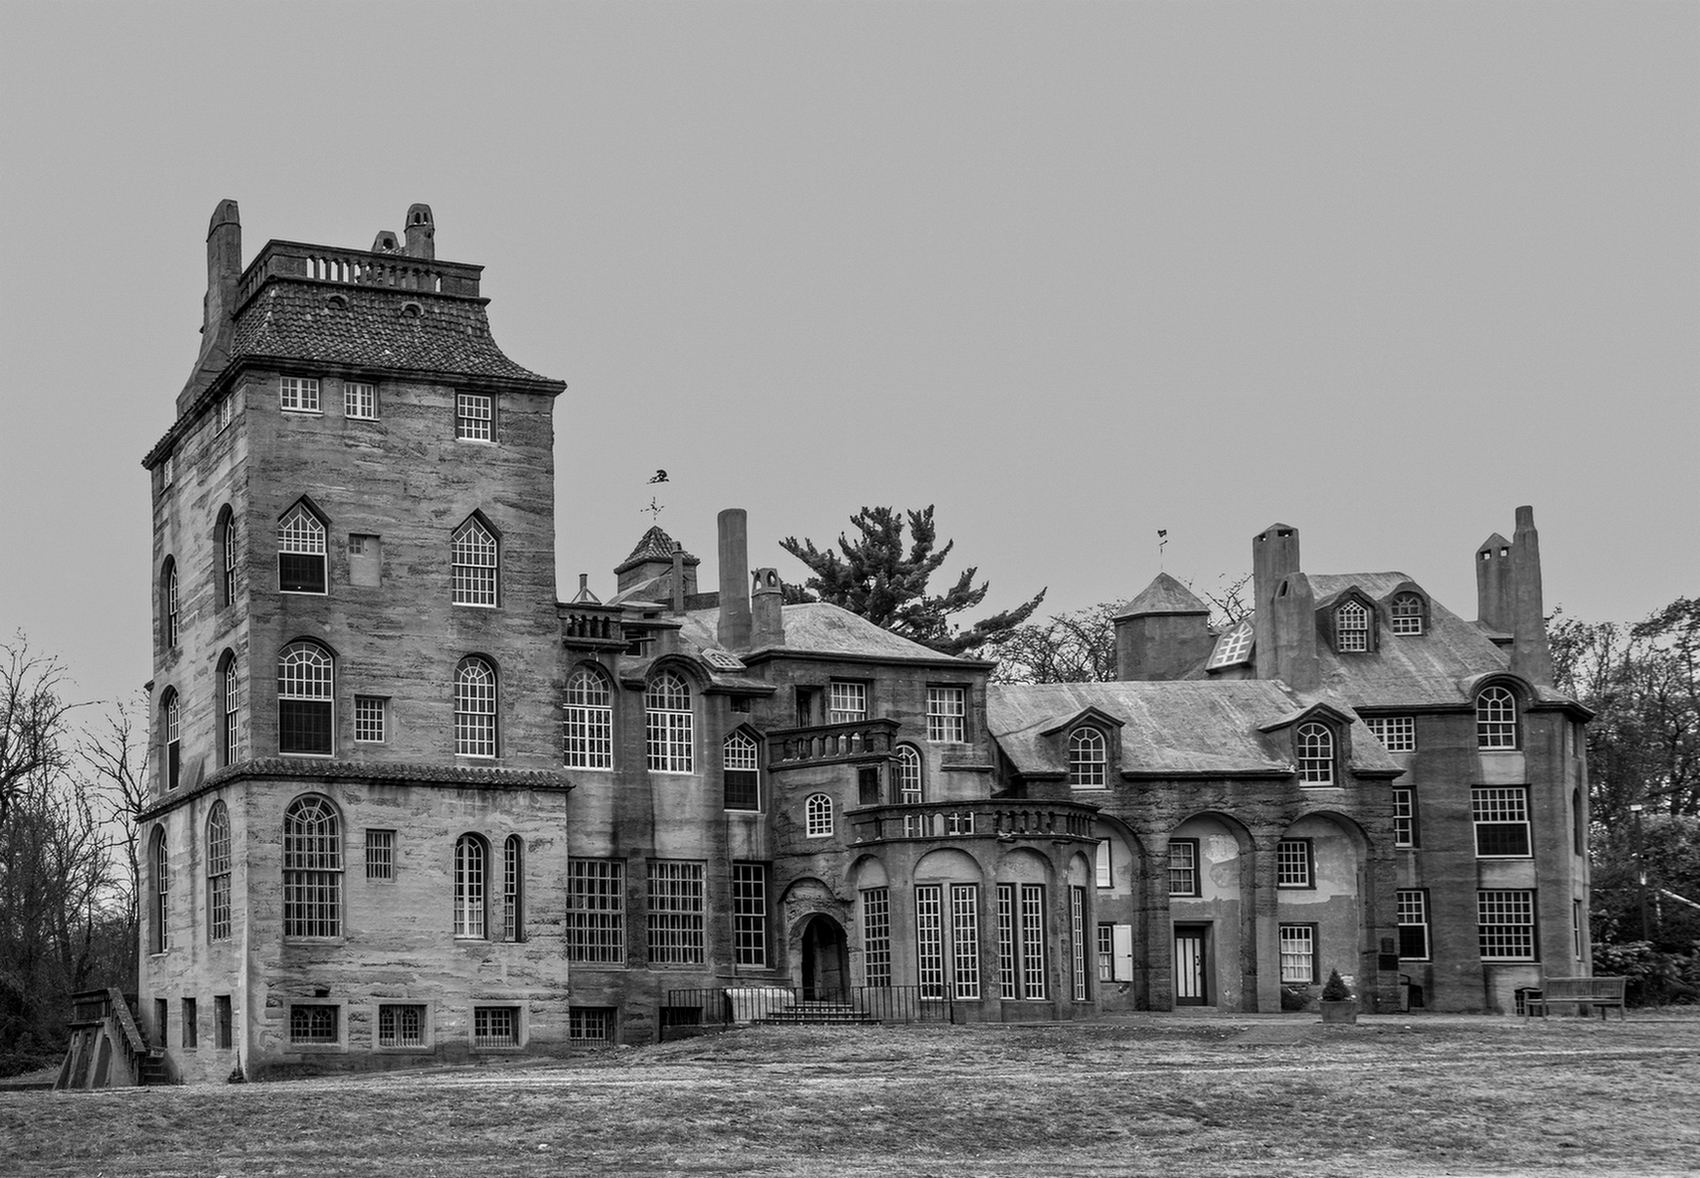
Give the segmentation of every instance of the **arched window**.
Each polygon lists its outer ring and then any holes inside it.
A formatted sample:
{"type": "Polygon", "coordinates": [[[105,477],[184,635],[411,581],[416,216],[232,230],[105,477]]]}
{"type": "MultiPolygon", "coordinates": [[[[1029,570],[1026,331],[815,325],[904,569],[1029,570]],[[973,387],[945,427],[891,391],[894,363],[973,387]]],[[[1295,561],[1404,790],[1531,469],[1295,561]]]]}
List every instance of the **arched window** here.
{"type": "Polygon", "coordinates": [[[524,941],[523,884],[524,852],[522,839],[517,835],[510,835],[504,842],[503,900],[504,940],[515,942],[524,941]]]}
{"type": "Polygon", "coordinates": [[[293,802],[286,811],[284,829],[284,937],[325,938],[341,936],[341,905],[343,870],[340,817],[327,798],[309,794],[293,802]]]}
{"type": "Polygon", "coordinates": [[[456,671],[454,688],[456,755],[494,758],[497,754],[497,679],[493,667],[480,657],[469,657],[461,661],[456,671]]]}
{"type": "Polygon", "coordinates": [[[1339,606],[1335,613],[1336,627],[1336,649],[1343,652],[1363,652],[1369,650],[1369,618],[1368,611],[1361,602],[1349,601],[1339,606]]]}
{"type": "Polygon", "coordinates": [[[693,771],[693,731],[690,689],[680,677],[670,672],[663,672],[651,679],[645,693],[647,766],[653,772],[689,773],[693,771]]]}
{"type": "Polygon", "coordinates": [[[167,650],[174,648],[178,645],[180,631],[179,596],[178,577],[174,559],[168,556],[163,567],[161,584],[164,615],[164,644],[167,650]]]}
{"type": "Polygon", "coordinates": [[[282,592],[326,594],[326,534],[324,525],[304,503],[297,503],[280,520],[278,530],[279,587],[282,592]]]}
{"type": "Polygon", "coordinates": [[[1106,784],[1106,743],[1102,732],[1091,726],[1078,727],[1070,736],[1068,745],[1069,765],[1069,785],[1074,788],[1104,788],[1106,784]]]}
{"type": "Polygon", "coordinates": [[[163,737],[163,765],[168,789],[175,789],[180,783],[180,705],[177,690],[167,687],[161,698],[161,725],[163,737]]]}
{"type": "Polygon", "coordinates": [[[1393,597],[1390,607],[1392,634],[1397,635],[1421,635],[1424,631],[1424,605],[1423,598],[1415,592],[1404,592],[1393,597]]]}
{"type": "Polygon", "coordinates": [[[592,668],[580,667],[571,674],[567,682],[565,730],[565,763],[569,768],[608,769],[613,768],[612,693],[606,676],[592,668]]]}
{"type": "Polygon", "coordinates": [[[1489,686],[1480,692],[1476,701],[1478,748],[1486,750],[1515,750],[1518,746],[1516,699],[1512,692],[1502,686],[1489,686]]]}
{"type": "Polygon", "coordinates": [[[834,828],[832,799],[827,795],[818,793],[809,796],[805,803],[806,838],[823,838],[832,836],[834,828]]]}
{"type": "Polygon", "coordinates": [[[233,604],[236,593],[237,539],[235,519],[231,510],[227,505],[221,511],[215,532],[218,555],[218,567],[215,572],[219,589],[217,605],[222,608],[233,604]]]}
{"type": "Polygon", "coordinates": [[[473,834],[462,834],[455,844],[453,936],[464,939],[483,939],[485,935],[485,846],[482,839],[473,834]]]}
{"type": "Polygon", "coordinates": [[[284,647],[278,663],[279,752],[285,754],[329,755],[333,752],[334,711],[334,666],[328,651],[312,641],[297,641],[284,647]]]}
{"type": "Polygon", "coordinates": [[[458,605],[493,606],[498,605],[498,545],[496,536],[475,516],[469,518],[456,529],[451,539],[453,584],[451,601],[458,605]]]}
{"type": "Polygon", "coordinates": [[[151,869],[153,889],[153,902],[152,906],[153,927],[152,946],[153,952],[162,953],[170,948],[169,913],[170,870],[168,850],[164,827],[155,827],[151,849],[151,869]]]}
{"type": "Polygon", "coordinates": [[[209,814],[206,831],[206,865],[208,884],[208,939],[215,941],[231,937],[231,834],[228,811],[224,802],[220,800],[214,803],[209,814]]]}
{"type": "Polygon", "coordinates": [[[1300,726],[1296,733],[1296,747],[1300,784],[1304,786],[1326,786],[1335,784],[1335,745],[1333,732],[1323,723],[1310,722],[1300,726]]]}
{"type": "Polygon", "coordinates": [[[724,809],[754,811],[760,808],[759,795],[758,747],[756,741],[744,732],[736,731],[727,736],[723,744],[724,809]]]}
{"type": "Polygon", "coordinates": [[[222,720],[219,745],[219,766],[224,767],[234,764],[238,759],[240,731],[239,717],[242,695],[242,683],[234,653],[228,650],[221,656],[219,676],[219,701],[222,720]]]}
{"type": "Polygon", "coordinates": [[[912,745],[904,744],[897,747],[898,760],[897,773],[898,797],[900,802],[906,804],[916,804],[924,800],[922,772],[922,761],[919,751],[912,745]]]}

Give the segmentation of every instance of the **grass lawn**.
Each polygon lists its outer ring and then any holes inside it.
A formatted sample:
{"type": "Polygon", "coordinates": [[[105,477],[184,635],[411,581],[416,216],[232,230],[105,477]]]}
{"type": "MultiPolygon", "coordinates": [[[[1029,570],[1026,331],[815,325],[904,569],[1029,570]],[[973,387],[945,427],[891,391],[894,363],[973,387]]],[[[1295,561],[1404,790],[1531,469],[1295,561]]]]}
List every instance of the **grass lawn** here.
{"type": "Polygon", "coordinates": [[[0,1092],[0,1173],[23,1175],[418,1175],[625,1174],[830,1175],[1449,1174],[1558,1172],[1638,1175],[1700,1171],[1700,1018],[1631,1017],[1627,1022],[1417,1016],[1322,1029],[1311,1016],[1271,1019],[1142,1017],[1117,1024],[955,1028],[759,1029],[561,1061],[254,1085],[116,1090],[96,1093],[0,1092]]]}

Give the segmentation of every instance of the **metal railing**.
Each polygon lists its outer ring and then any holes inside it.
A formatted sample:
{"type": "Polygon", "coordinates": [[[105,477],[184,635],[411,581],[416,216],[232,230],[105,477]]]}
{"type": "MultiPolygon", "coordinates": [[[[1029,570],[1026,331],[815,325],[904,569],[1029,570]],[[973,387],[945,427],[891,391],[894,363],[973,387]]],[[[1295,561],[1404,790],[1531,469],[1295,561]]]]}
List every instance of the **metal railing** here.
{"type": "Polygon", "coordinates": [[[945,1023],[953,1022],[953,1003],[950,998],[927,993],[928,989],[918,985],[806,987],[753,984],[741,986],[667,990],[661,1021],[666,1026],[696,1025],[707,1026],[745,1025],[765,1021],[807,1022],[814,1015],[825,1021],[836,1015],[850,1016],[835,1021],[859,1020],[884,1024],[945,1023]]]}

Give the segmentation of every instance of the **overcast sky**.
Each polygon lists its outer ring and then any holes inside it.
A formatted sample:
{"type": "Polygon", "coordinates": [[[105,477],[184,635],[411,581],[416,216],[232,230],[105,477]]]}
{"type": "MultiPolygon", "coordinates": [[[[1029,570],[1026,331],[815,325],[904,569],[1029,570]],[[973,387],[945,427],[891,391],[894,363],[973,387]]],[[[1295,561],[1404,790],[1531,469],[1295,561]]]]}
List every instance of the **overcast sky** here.
{"type": "Polygon", "coordinates": [[[1157,528],[1168,529],[1164,568],[1204,590],[1249,567],[1250,537],[1277,519],[1301,528],[1308,571],[1405,570],[1457,612],[1473,617],[1472,550],[1529,502],[1541,527],[1547,604],[1595,620],[1633,620],[1700,585],[1700,68],[1700,4],[1461,4],[638,4],[0,5],[1,486],[0,629],[64,657],[85,697],[122,695],[150,677],[148,483],[138,459],[164,432],[198,349],[207,221],[220,198],[240,202],[246,262],[271,237],[364,249],[418,200],[434,208],[439,258],[481,263],[496,340],[516,362],[569,384],[556,412],[558,560],[563,595],[584,570],[599,593],[649,522],[647,476],[666,467],[661,524],[713,569],[715,511],[748,508],[753,563],[804,576],[776,544],[786,534],[830,540],[861,504],[936,505],[942,534],[993,583],[989,607],[1011,606],[1045,584],[1057,611],[1132,596],[1158,572],[1157,528]]]}

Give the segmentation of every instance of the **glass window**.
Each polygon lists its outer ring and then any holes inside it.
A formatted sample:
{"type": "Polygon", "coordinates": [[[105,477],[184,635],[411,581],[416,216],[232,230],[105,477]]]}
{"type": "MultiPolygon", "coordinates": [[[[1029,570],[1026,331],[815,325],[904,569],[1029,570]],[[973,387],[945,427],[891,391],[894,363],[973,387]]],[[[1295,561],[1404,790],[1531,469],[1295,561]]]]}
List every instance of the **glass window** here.
{"type": "Polygon", "coordinates": [[[1394,827],[1394,846],[1399,847],[1417,847],[1417,830],[1414,792],[1411,788],[1395,787],[1393,791],[1394,827]]]}
{"type": "Polygon", "coordinates": [[[1252,652],[1254,636],[1254,624],[1250,618],[1239,621],[1219,637],[1206,666],[1207,670],[1221,669],[1249,661],[1252,652]]]}
{"type": "Polygon", "coordinates": [[[1335,782],[1335,754],[1333,733],[1325,724],[1311,722],[1299,726],[1295,735],[1298,771],[1301,786],[1308,787],[1332,786],[1335,782]]]}
{"type": "Polygon", "coordinates": [[[833,803],[828,795],[818,793],[809,796],[805,803],[806,838],[823,838],[830,837],[834,831],[833,803]]]}
{"type": "Polygon", "coordinates": [[[565,731],[566,766],[570,768],[609,769],[613,768],[612,693],[606,677],[599,671],[581,666],[570,675],[567,684],[565,731]]]}
{"type": "Polygon", "coordinates": [[[735,965],[748,968],[767,968],[767,867],[763,863],[736,862],[732,865],[733,909],[733,932],[735,965]]]}
{"type": "Polygon", "coordinates": [[[953,997],[960,999],[977,999],[980,995],[979,966],[979,925],[978,886],[973,884],[952,884],[950,888],[953,982],[953,997]]]}
{"type": "Polygon", "coordinates": [[[915,885],[914,890],[916,913],[917,980],[921,999],[941,999],[945,998],[942,923],[942,885],[915,885]]]}
{"type": "Polygon", "coordinates": [[[212,805],[207,823],[208,929],[209,939],[214,941],[228,939],[231,935],[231,833],[228,810],[221,799],[212,805]]]}
{"type": "Polygon", "coordinates": [[[742,732],[732,732],[723,743],[723,768],[724,808],[730,810],[759,811],[759,788],[758,747],[754,739],[742,732]]]}
{"type": "Polygon", "coordinates": [[[664,672],[651,679],[645,692],[647,761],[651,772],[690,773],[693,769],[693,731],[690,689],[680,677],[670,672],[664,672]]]}
{"type": "Polygon", "coordinates": [[[340,818],[328,799],[309,795],[293,802],[286,811],[284,827],[284,870],[283,933],[285,937],[324,938],[341,937],[342,856],[340,818]]]}
{"type": "Polygon", "coordinates": [[[180,783],[181,754],[180,733],[181,711],[178,694],[174,688],[166,688],[162,698],[162,711],[164,750],[164,765],[167,789],[176,789],[180,783]]]}
{"type": "Polygon", "coordinates": [[[165,645],[167,649],[177,647],[179,639],[179,594],[178,579],[174,560],[168,557],[165,563],[162,580],[165,603],[165,645]]]}
{"type": "Polygon", "coordinates": [[[1107,755],[1104,735],[1097,729],[1089,726],[1078,728],[1070,735],[1068,744],[1069,766],[1069,785],[1074,788],[1105,788],[1107,755]]]}
{"type": "Polygon", "coordinates": [[[887,887],[861,890],[864,965],[866,985],[870,987],[889,987],[892,983],[891,933],[889,893],[887,887]]]}
{"type": "Polygon", "coordinates": [[[169,896],[171,880],[168,847],[163,827],[156,827],[153,838],[151,858],[153,897],[152,911],[153,923],[152,948],[155,953],[165,953],[170,947],[169,896]]]}
{"type": "Polygon", "coordinates": [[[1491,686],[1480,691],[1476,703],[1478,747],[1484,750],[1509,750],[1518,748],[1516,699],[1507,688],[1491,686]]]}
{"type": "Polygon", "coordinates": [[[493,441],[494,402],[493,396],[461,393],[456,395],[456,438],[462,440],[493,441]]]}
{"type": "Polygon", "coordinates": [[[474,516],[463,522],[451,536],[452,578],[452,600],[453,604],[493,607],[498,604],[499,551],[497,537],[474,516]]]}
{"type": "Polygon", "coordinates": [[[625,905],[625,864],[619,860],[574,859],[569,864],[566,916],[567,959],[571,962],[610,964],[624,964],[626,960],[625,905]]]}
{"type": "Polygon", "coordinates": [[[421,1048],[427,1045],[425,1037],[425,1006],[416,1004],[386,1004],[379,1005],[377,1046],[384,1048],[421,1048]]]}
{"type": "Polygon", "coordinates": [[[481,658],[470,657],[463,660],[457,669],[455,677],[455,715],[456,755],[492,758],[497,755],[497,681],[494,668],[481,658]]]}
{"type": "Polygon", "coordinates": [[[1336,621],[1337,649],[1343,652],[1361,652],[1369,650],[1369,612],[1361,602],[1350,601],[1337,608],[1335,616],[1336,621]]]}
{"type": "Polygon", "coordinates": [[[395,831],[382,829],[367,829],[365,833],[365,877],[370,880],[391,881],[395,878],[395,831]]]}
{"type": "Polygon", "coordinates": [[[1472,815],[1475,828],[1477,856],[1485,858],[1525,858],[1531,855],[1530,832],[1527,789],[1522,787],[1478,787],[1471,790],[1472,815]]]}
{"type": "Polygon", "coordinates": [[[1312,984],[1317,980],[1315,932],[1315,926],[1306,924],[1281,924],[1279,930],[1281,979],[1283,983],[1312,984]]]}
{"type": "Polygon", "coordinates": [[[377,415],[376,405],[375,388],[372,384],[359,382],[345,382],[344,389],[345,396],[344,405],[346,417],[356,419],[376,419],[377,415]]]}
{"type": "Polygon", "coordinates": [[[302,641],[288,644],[280,655],[278,673],[279,753],[326,755],[332,754],[334,673],[331,655],[315,643],[302,641]]]}
{"type": "Polygon", "coordinates": [[[1423,599],[1417,593],[1407,592],[1396,595],[1393,599],[1390,608],[1392,633],[1396,635],[1419,635],[1423,633],[1424,619],[1423,599]]]}
{"type": "Polygon", "coordinates": [[[1381,717],[1366,717],[1365,722],[1371,733],[1390,752],[1411,752],[1416,750],[1415,723],[1413,715],[1381,717]]]}
{"type": "Polygon", "coordinates": [[[327,593],[326,558],[326,531],[322,522],[303,504],[297,504],[280,520],[278,532],[279,587],[282,592],[322,594],[327,593]]]}
{"type": "Polygon", "coordinates": [[[510,942],[520,942],[526,940],[523,908],[524,892],[524,853],[523,842],[518,835],[509,835],[504,844],[502,901],[503,905],[503,937],[510,942]]]}
{"type": "Polygon", "coordinates": [[[648,863],[648,946],[650,963],[657,965],[680,964],[701,964],[705,959],[704,928],[704,868],[702,863],[653,860],[648,863]]]}
{"type": "Polygon", "coordinates": [[[1534,921],[1534,892],[1525,890],[1484,890],[1478,892],[1478,923],[1480,956],[1484,961],[1534,960],[1536,956],[1534,921]]]}
{"type": "Polygon", "coordinates": [[[356,695],[355,700],[355,741],[366,743],[383,743],[386,739],[387,698],[356,695]]]}
{"type": "Polygon", "coordinates": [[[240,723],[240,709],[243,695],[242,682],[234,652],[226,651],[222,660],[222,672],[220,678],[220,706],[222,714],[221,737],[219,748],[219,762],[222,767],[232,765],[239,759],[241,730],[240,723]]]}
{"type": "Polygon", "coordinates": [[[828,724],[855,722],[867,718],[867,687],[864,683],[834,681],[829,684],[829,701],[828,724]]]}
{"type": "Polygon", "coordinates": [[[216,530],[218,538],[219,607],[225,607],[233,604],[236,593],[237,539],[235,520],[229,508],[224,507],[216,530]]]}
{"type": "Polygon", "coordinates": [[[1396,890],[1397,919],[1400,942],[1399,956],[1403,959],[1414,960],[1427,960],[1430,956],[1428,932],[1427,893],[1423,889],[1396,890]]]}
{"type": "Polygon", "coordinates": [[[512,1048],[520,1046],[520,1008],[508,1006],[476,1006],[473,1011],[473,1048],[512,1048]]]}
{"type": "Polygon", "coordinates": [[[966,688],[930,685],[927,689],[927,725],[928,741],[959,743],[966,741],[966,688]]]}
{"type": "Polygon", "coordinates": [[[291,1044],[324,1045],[334,1045],[339,1043],[340,1008],[335,1005],[328,1005],[295,1003],[290,1006],[289,1037],[291,1044]]]}
{"type": "Polygon", "coordinates": [[[1277,888],[1310,888],[1314,886],[1312,864],[1312,851],[1310,839],[1282,839],[1276,847],[1277,888]]]}
{"type": "Polygon", "coordinates": [[[283,376],[280,380],[280,405],[284,411],[320,413],[319,379],[307,378],[283,376]]]}
{"type": "Polygon", "coordinates": [[[1199,841],[1195,839],[1171,839],[1169,843],[1169,895],[1173,897],[1195,897],[1200,895],[1199,856],[1199,841]]]}
{"type": "Polygon", "coordinates": [[[486,855],[483,840],[473,834],[461,835],[455,844],[454,877],[453,936],[463,939],[481,939],[485,937],[485,883],[486,855]]]}

